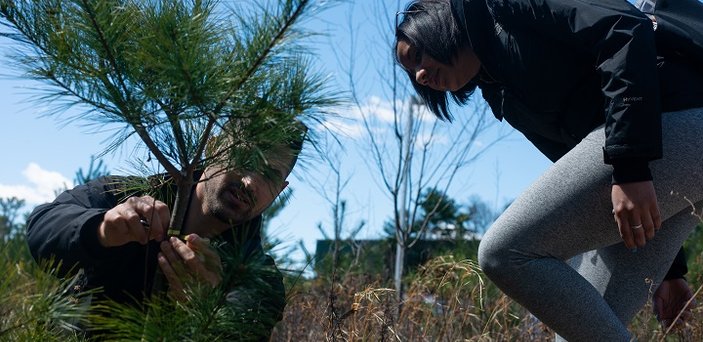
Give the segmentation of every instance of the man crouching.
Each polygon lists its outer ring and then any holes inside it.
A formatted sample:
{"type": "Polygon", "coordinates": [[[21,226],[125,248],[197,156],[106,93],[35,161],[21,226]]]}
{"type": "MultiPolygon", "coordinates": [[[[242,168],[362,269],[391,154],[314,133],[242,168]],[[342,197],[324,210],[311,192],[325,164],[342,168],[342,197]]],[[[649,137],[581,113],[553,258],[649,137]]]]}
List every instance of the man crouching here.
{"type": "MultiPolygon", "coordinates": [[[[156,175],[145,180],[134,177],[107,176],[78,186],[59,195],[53,202],[37,207],[28,218],[27,239],[33,257],[39,262],[51,261],[60,278],[82,273],[78,292],[96,291],[91,300],[93,313],[116,303],[137,307],[146,312],[155,307],[148,299],[159,299],[186,310],[207,307],[203,324],[218,337],[239,340],[267,340],[274,325],[281,319],[285,303],[285,293],[281,275],[270,256],[264,254],[261,242],[261,214],[288,184],[286,180],[296,162],[302,146],[304,132],[300,140],[288,146],[275,147],[265,154],[265,170],[252,171],[229,163],[214,163],[197,174],[180,237],[168,236],[170,209],[176,191],[168,176],[156,175]],[[154,184],[148,194],[133,190],[135,181],[154,184]],[[215,294],[215,300],[205,300],[193,293],[215,294]],[[165,290],[168,296],[158,296],[165,290]]],[[[162,329],[182,330],[163,334],[176,338],[194,338],[195,331],[182,331],[183,326],[169,327],[168,318],[159,318],[162,329]]],[[[109,338],[111,331],[99,325],[88,335],[109,338]]]]}

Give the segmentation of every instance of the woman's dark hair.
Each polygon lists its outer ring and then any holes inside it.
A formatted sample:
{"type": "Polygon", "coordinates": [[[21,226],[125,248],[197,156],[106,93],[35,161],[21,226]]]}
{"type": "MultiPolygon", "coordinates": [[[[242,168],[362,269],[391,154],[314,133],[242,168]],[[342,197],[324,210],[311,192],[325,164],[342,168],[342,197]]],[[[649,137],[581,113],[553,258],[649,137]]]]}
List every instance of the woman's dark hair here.
{"type": "MultiPolygon", "coordinates": [[[[406,7],[405,11],[398,13],[403,15],[402,19],[396,28],[396,40],[393,52],[397,63],[401,64],[396,54],[398,42],[405,41],[419,51],[430,56],[439,62],[450,65],[461,49],[470,45],[465,33],[461,30],[452,15],[449,0],[414,0],[406,7]]],[[[447,106],[447,100],[448,94],[457,104],[465,104],[477,85],[471,82],[457,91],[452,92],[438,91],[422,85],[417,82],[412,70],[407,70],[411,82],[414,88],[429,108],[439,119],[452,121],[447,106]]]]}

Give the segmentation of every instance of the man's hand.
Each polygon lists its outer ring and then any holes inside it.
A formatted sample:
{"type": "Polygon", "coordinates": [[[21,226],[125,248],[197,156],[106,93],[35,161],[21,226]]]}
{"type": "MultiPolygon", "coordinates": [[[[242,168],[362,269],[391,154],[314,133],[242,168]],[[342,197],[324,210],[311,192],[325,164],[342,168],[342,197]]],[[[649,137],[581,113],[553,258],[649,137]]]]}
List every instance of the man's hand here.
{"type": "Polygon", "coordinates": [[[185,300],[184,291],[186,285],[193,282],[197,282],[206,284],[213,288],[217,287],[222,280],[222,267],[220,258],[216,251],[209,244],[209,240],[201,238],[196,234],[191,234],[186,237],[185,243],[177,238],[173,237],[161,243],[161,252],[158,257],[159,265],[169,283],[169,292],[176,300],[185,300]]]}
{"type": "Polygon", "coordinates": [[[621,236],[626,247],[630,249],[638,247],[645,247],[646,241],[653,238],[656,232],[661,226],[661,218],[652,180],[651,181],[637,182],[613,185],[611,194],[613,207],[613,211],[621,236]]]}
{"type": "Polygon", "coordinates": [[[691,310],[695,303],[695,299],[687,307],[686,304],[693,295],[691,290],[686,280],[680,278],[676,279],[664,280],[654,293],[652,298],[653,304],[653,309],[654,313],[664,329],[668,329],[673,324],[675,328],[682,326],[684,322],[688,321],[692,315],[691,310]],[[674,321],[680,312],[681,314],[678,319],[674,321]]]}
{"type": "Polygon", "coordinates": [[[103,247],[113,247],[120,246],[133,241],[145,244],[152,239],[161,240],[168,229],[170,213],[169,209],[163,202],[157,201],[150,196],[142,196],[140,197],[130,197],[128,200],[106,212],[98,230],[98,239],[103,247]]]}

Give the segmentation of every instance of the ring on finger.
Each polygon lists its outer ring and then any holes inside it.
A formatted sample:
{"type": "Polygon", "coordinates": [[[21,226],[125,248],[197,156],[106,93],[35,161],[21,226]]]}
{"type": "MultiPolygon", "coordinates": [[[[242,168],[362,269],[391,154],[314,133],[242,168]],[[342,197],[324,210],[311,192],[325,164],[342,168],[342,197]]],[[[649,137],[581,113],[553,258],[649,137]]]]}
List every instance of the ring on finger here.
{"type": "Polygon", "coordinates": [[[631,226],[631,229],[635,230],[642,229],[643,227],[643,225],[642,224],[638,224],[638,225],[631,226]]]}
{"type": "Polygon", "coordinates": [[[149,230],[150,229],[150,225],[148,221],[146,219],[142,218],[141,220],[140,218],[140,224],[142,224],[145,230],[149,230]]]}

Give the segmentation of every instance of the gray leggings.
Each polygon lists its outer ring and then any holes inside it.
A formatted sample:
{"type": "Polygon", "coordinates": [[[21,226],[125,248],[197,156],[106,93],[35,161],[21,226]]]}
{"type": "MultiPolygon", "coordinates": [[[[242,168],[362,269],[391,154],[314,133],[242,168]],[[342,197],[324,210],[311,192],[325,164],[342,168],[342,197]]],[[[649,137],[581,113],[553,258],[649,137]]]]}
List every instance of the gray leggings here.
{"type": "Polygon", "coordinates": [[[703,203],[703,108],[664,114],[662,119],[664,158],[650,163],[663,223],[655,238],[634,252],[627,249],[623,244],[611,211],[611,166],[603,164],[604,129],[600,127],[592,132],[579,144],[556,163],[510,205],[484,236],[479,248],[479,262],[487,276],[504,292],[569,341],[628,341],[631,337],[625,326],[644,304],[666,273],[684,240],[699,221],[691,212],[693,202],[699,214],[703,203]],[[579,255],[578,263],[572,268],[565,261],[579,255]]]}

